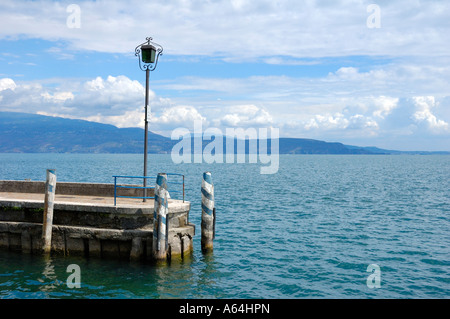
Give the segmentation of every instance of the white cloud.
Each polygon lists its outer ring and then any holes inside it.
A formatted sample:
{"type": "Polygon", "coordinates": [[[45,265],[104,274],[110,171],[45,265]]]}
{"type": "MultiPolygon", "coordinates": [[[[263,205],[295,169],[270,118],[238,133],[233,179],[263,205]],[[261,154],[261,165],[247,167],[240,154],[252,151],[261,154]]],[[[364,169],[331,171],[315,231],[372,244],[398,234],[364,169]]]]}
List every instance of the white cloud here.
{"type": "MultiPolygon", "coordinates": [[[[89,105],[108,109],[115,113],[122,113],[124,108],[129,109],[133,109],[140,104],[142,105],[145,97],[145,91],[142,85],[137,80],[132,80],[125,76],[108,76],[106,80],[100,77],[91,80],[84,83],[82,90],[72,102],[77,105],[81,104],[87,107],[89,105]]],[[[154,99],[155,97],[153,91],[149,91],[149,99],[154,99]]]]}
{"type": "Polygon", "coordinates": [[[9,78],[3,78],[1,79],[0,80],[0,92],[8,89],[13,90],[16,88],[16,84],[15,84],[14,80],[13,80],[9,78]]]}
{"type": "Polygon", "coordinates": [[[341,114],[339,113],[335,115],[317,115],[306,123],[305,128],[306,130],[313,129],[317,129],[322,128],[327,130],[330,129],[343,129],[347,127],[348,125],[348,120],[344,118],[345,117],[341,114]]]}
{"type": "Polygon", "coordinates": [[[62,103],[66,101],[67,100],[73,100],[74,98],[74,96],[72,92],[57,92],[53,94],[53,95],[48,92],[45,92],[40,95],[45,99],[45,100],[51,102],[62,103]]]}
{"type": "Polygon", "coordinates": [[[177,125],[182,123],[191,122],[198,120],[204,121],[205,119],[194,107],[190,106],[185,106],[179,105],[181,106],[175,106],[164,110],[161,115],[153,120],[155,122],[159,121],[162,123],[167,124],[171,123],[177,125]]]}
{"type": "Polygon", "coordinates": [[[143,128],[144,126],[145,114],[139,109],[135,109],[137,110],[132,110],[126,111],[122,114],[113,116],[107,116],[100,114],[95,115],[83,118],[82,119],[95,122],[99,122],[113,125],[121,128],[126,127],[139,127],[143,128]]]}
{"type": "Polygon", "coordinates": [[[177,105],[162,110],[161,112],[153,114],[149,119],[152,131],[157,132],[164,135],[169,136],[171,131],[177,128],[186,128],[193,131],[195,121],[200,121],[203,125],[207,125],[207,120],[196,108],[192,106],[182,105],[177,105]]]}
{"type": "MultiPolygon", "coordinates": [[[[393,56],[414,55],[447,55],[449,3],[443,1],[412,2],[404,0],[380,3],[382,25],[381,29],[369,29],[365,23],[369,15],[367,8],[371,1],[300,1],[294,0],[277,2],[269,0],[249,1],[197,1],[163,0],[147,2],[134,0],[126,1],[76,1],[80,8],[81,27],[72,29],[66,25],[68,2],[3,0],[0,6],[1,38],[26,37],[68,41],[70,47],[76,49],[126,53],[152,30],[155,40],[161,42],[168,53],[182,55],[220,55],[225,58],[265,58],[269,56],[308,57],[363,55],[389,55],[393,56]]],[[[61,57],[60,52],[54,52],[61,57]]]]}
{"type": "MultiPolygon", "coordinates": [[[[400,83],[398,88],[392,87],[365,91],[364,87],[372,85],[371,72],[361,72],[355,68],[341,69],[333,75],[322,78],[300,79],[285,77],[254,77],[243,79],[193,79],[190,83],[194,90],[207,89],[206,82],[211,87],[222,87],[220,94],[228,98],[224,100],[201,100],[201,103],[177,98],[163,98],[150,91],[150,107],[149,120],[153,131],[164,132],[166,136],[170,130],[177,127],[192,127],[194,120],[200,119],[204,124],[222,128],[227,127],[259,127],[270,126],[283,128],[281,132],[282,136],[314,136],[324,138],[332,137],[339,138],[351,134],[361,136],[381,136],[390,132],[408,131],[412,136],[419,133],[414,127],[421,126],[434,133],[448,134],[448,113],[441,112],[441,118],[433,111],[438,109],[437,99],[443,100],[446,96],[429,98],[424,95],[410,100],[393,95],[409,83],[400,83]],[[240,88],[239,94],[245,96],[249,100],[238,101],[230,99],[236,86],[240,88]],[[346,87],[352,88],[353,92],[342,94],[346,87]],[[265,105],[263,107],[248,102],[253,100],[265,105]],[[393,94],[391,95],[376,95],[377,91],[393,94]],[[227,83],[228,87],[219,85],[227,83]],[[338,80],[336,74],[341,75],[338,80]]],[[[9,110],[29,112],[84,119],[112,124],[121,127],[143,127],[144,103],[144,88],[140,83],[125,76],[109,76],[105,78],[98,77],[81,82],[66,83],[55,86],[30,82],[15,82],[8,78],[0,79],[0,84],[3,89],[0,93],[0,110],[9,110]]],[[[392,81],[396,82],[405,75],[390,70],[392,81]]]]}
{"type": "Polygon", "coordinates": [[[255,105],[237,105],[226,108],[227,113],[214,121],[216,126],[229,127],[259,127],[263,126],[265,127],[269,126],[273,124],[273,119],[268,111],[255,105]]]}
{"type": "Polygon", "coordinates": [[[328,130],[340,130],[355,129],[368,131],[367,129],[371,130],[378,129],[378,125],[377,122],[370,118],[360,114],[356,114],[351,116],[347,118],[341,113],[337,113],[333,115],[329,114],[323,115],[317,115],[313,118],[308,121],[304,124],[304,129],[309,130],[313,129],[328,130]]]}
{"type": "MultiPolygon", "coordinates": [[[[233,104],[266,104],[269,112],[274,113],[268,106],[270,103],[302,105],[302,109],[308,105],[334,105],[341,108],[333,111],[341,112],[346,100],[371,100],[373,116],[378,117],[387,116],[395,107],[396,99],[414,96],[429,95],[442,97],[448,95],[448,87],[450,87],[450,60],[443,58],[434,58],[375,65],[367,70],[361,70],[353,66],[338,67],[336,71],[322,76],[297,76],[275,75],[228,78],[182,77],[160,83],[152,84],[155,90],[173,91],[177,96],[180,92],[203,91],[195,95],[202,99],[202,104],[218,104],[213,100],[203,100],[211,96],[215,101],[219,97],[231,100],[233,104]],[[245,97],[246,101],[236,101],[236,96],[245,97]]],[[[190,99],[186,104],[192,104],[195,97],[190,99]]],[[[284,108],[281,113],[289,111],[284,108]]]]}
{"type": "MultiPolygon", "coordinates": [[[[297,105],[289,104],[286,110],[282,110],[284,102],[266,102],[264,107],[253,104],[237,104],[226,107],[227,102],[219,101],[219,105],[200,106],[181,104],[175,99],[157,97],[152,91],[151,98],[152,111],[149,117],[151,131],[170,136],[172,130],[179,127],[192,129],[196,120],[202,121],[204,127],[213,126],[222,129],[228,127],[279,127],[282,136],[315,138],[330,141],[338,141],[355,145],[374,145],[387,148],[432,150],[445,149],[445,138],[450,132],[447,119],[437,116],[448,113],[438,112],[447,106],[449,99],[432,96],[417,96],[413,98],[399,98],[386,95],[337,98],[331,95],[322,101],[332,102],[328,104],[314,104],[314,100],[300,100],[297,105]],[[442,139],[434,145],[427,140],[427,136],[438,136],[442,139]],[[407,147],[406,138],[423,143],[413,147],[407,147]],[[392,143],[390,148],[388,141],[392,143]]],[[[10,110],[81,119],[111,124],[121,127],[144,127],[143,88],[126,77],[116,77],[97,78],[69,85],[48,86],[37,83],[16,82],[9,79],[0,79],[3,89],[0,93],[0,110],[10,110]],[[61,86],[67,88],[73,87],[72,91],[62,90],[61,86]]]]}
{"type": "MultiPolygon", "coordinates": [[[[0,92],[7,90],[13,90],[16,88],[16,84],[15,83],[12,79],[8,78],[2,78],[4,79],[0,79],[0,92]]],[[[3,98],[2,94],[1,96],[0,94],[0,102],[2,102],[3,98]]]]}
{"type": "MultiPolygon", "coordinates": [[[[63,79],[57,86],[51,85],[47,86],[34,82],[16,82],[7,78],[0,79],[0,111],[12,111],[45,114],[49,115],[92,120],[125,126],[135,126],[137,122],[134,112],[139,108],[143,111],[144,97],[144,89],[140,83],[123,76],[109,76],[105,79],[100,77],[83,82],[72,81],[63,79]],[[61,90],[62,86],[73,90],[61,90]]],[[[154,93],[150,90],[150,99],[158,104],[164,103],[156,98],[154,93]]]]}
{"type": "MultiPolygon", "coordinates": [[[[411,135],[411,141],[420,134],[448,136],[450,119],[448,88],[450,84],[449,30],[450,3],[446,1],[380,1],[381,29],[370,29],[366,27],[368,1],[300,1],[242,0],[224,1],[156,0],[151,2],[137,1],[76,1],[81,10],[81,28],[69,28],[66,24],[68,2],[3,0],[0,4],[0,41],[37,39],[47,39],[55,43],[45,52],[57,59],[76,59],[77,55],[86,51],[122,53],[132,56],[134,47],[150,35],[164,46],[165,58],[177,61],[200,61],[208,56],[228,62],[256,62],[271,65],[254,76],[225,78],[219,73],[215,78],[183,77],[151,83],[156,93],[164,90],[164,98],[150,91],[151,129],[166,131],[173,127],[187,127],[196,119],[218,126],[280,126],[282,135],[296,136],[303,135],[340,139],[350,135],[387,137],[391,134],[411,135]],[[275,67],[277,74],[262,75],[275,67]],[[323,64],[310,72],[307,66],[323,64]],[[294,70],[299,65],[306,65],[295,75],[294,70]]],[[[0,109],[48,114],[93,120],[120,126],[143,126],[144,90],[142,85],[126,76],[97,77],[86,80],[61,79],[59,85],[49,85],[44,81],[27,82],[10,79],[11,75],[0,80],[0,109]]],[[[12,58],[12,53],[4,52],[2,57],[12,58]]]]}
{"type": "Polygon", "coordinates": [[[437,118],[432,112],[431,109],[437,106],[436,100],[435,102],[435,97],[431,96],[421,96],[419,97],[413,97],[414,102],[417,110],[412,116],[412,117],[418,124],[425,123],[431,132],[437,134],[442,133],[449,132],[449,124],[443,120],[437,118]]]}
{"type": "MultiPolygon", "coordinates": [[[[421,63],[415,64],[409,61],[378,66],[363,70],[353,66],[338,67],[335,72],[319,77],[257,76],[242,78],[207,78],[191,77],[188,82],[184,79],[177,79],[156,88],[184,92],[205,90],[206,94],[196,104],[194,99],[187,100],[181,99],[184,103],[191,103],[195,106],[206,106],[201,108],[203,114],[216,126],[257,126],[251,119],[256,116],[249,111],[256,110],[256,105],[263,105],[267,114],[261,113],[261,125],[270,125],[281,128],[280,132],[282,136],[297,137],[306,137],[337,140],[366,137],[375,141],[375,137],[393,140],[393,136],[410,136],[412,146],[420,135],[427,136],[427,131],[416,129],[419,124],[425,128],[429,125],[440,128],[440,134],[449,134],[443,129],[450,120],[448,101],[440,107],[439,114],[432,111],[431,115],[435,115],[436,121],[428,113],[429,124],[422,119],[421,125],[412,115],[418,111],[410,96],[417,95],[431,95],[440,100],[446,100],[450,83],[450,69],[446,63],[433,65],[430,60],[424,59],[421,63]],[[226,103],[238,105],[236,109],[229,108],[226,103]],[[223,97],[219,102],[213,98],[218,96],[223,97]],[[254,105],[246,111],[245,105],[254,105]],[[237,100],[236,96],[245,97],[237,100]]],[[[424,150],[429,145],[423,145],[424,150]]],[[[446,60],[434,59],[441,62],[446,60]]],[[[174,103],[179,99],[173,98],[174,103]]]]}
{"type": "Polygon", "coordinates": [[[58,47],[52,47],[47,50],[47,52],[48,52],[55,56],[57,59],[62,60],[72,60],[76,57],[74,56],[76,55],[65,52],[62,48],[58,47]]]}
{"type": "Polygon", "coordinates": [[[359,72],[358,68],[352,67],[342,67],[335,72],[337,73],[335,73],[338,78],[348,80],[356,80],[361,78],[361,74],[359,72]]]}
{"type": "MultiPolygon", "coordinates": [[[[12,79],[6,78],[0,79],[0,111],[13,111],[31,113],[100,122],[114,125],[120,127],[144,127],[144,113],[145,91],[142,85],[137,81],[132,80],[125,76],[109,76],[105,78],[99,77],[82,82],[60,83],[56,86],[46,86],[33,82],[15,83],[12,79]],[[72,88],[72,91],[61,91],[61,87],[72,88]]],[[[176,105],[170,99],[157,97],[153,91],[149,89],[149,103],[148,116],[153,130],[166,131],[178,126],[190,127],[195,120],[207,121],[194,106],[176,105]]]]}
{"type": "Polygon", "coordinates": [[[350,117],[349,122],[348,128],[353,129],[360,129],[370,134],[375,134],[373,130],[377,130],[379,126],[377,122],[371,118],[360,114],[357,114],[350,117]]]}
{"type": "Polygon", "coordinates": [[[373,116],[384,119],[387,116],[397,107],[400,98],[396,98],[384,96],[380,96],[376,98],[375,97],[374,102],[376,109],[373,113],[373,116]]]}

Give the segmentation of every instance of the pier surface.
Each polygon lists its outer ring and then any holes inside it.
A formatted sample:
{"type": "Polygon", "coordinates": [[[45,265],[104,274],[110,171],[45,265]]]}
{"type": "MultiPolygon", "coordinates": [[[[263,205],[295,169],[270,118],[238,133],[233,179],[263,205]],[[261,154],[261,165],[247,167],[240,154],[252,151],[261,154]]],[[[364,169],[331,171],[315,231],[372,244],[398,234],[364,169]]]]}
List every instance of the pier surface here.
{"type": "MultiPolygon", "coordinates": [[[[127,208],[133,213],[137,207],[144,210],[150,210],[153,214],[154,206],[154,199],[149,199],[144,203],[142,199],[124,198],[116,198],[116,205],[114,205],[114,197],[108,196],[97,196],[75,195],[55,194],[55,206],[67,206],[82,207],[87,206],[92,207],[91,211],[102,211],[106,208],[114,208],[125,212],[127,208]]],[[[37,203],[43,205],[45,194],[33,193],[7,192],[0,192],[0,202],[10,202],[37,203]]],[[[182,211],[189,207],[190,203],[174,199],[169,199],[168,203],[171,209],[171,212],[182,211]]]]}

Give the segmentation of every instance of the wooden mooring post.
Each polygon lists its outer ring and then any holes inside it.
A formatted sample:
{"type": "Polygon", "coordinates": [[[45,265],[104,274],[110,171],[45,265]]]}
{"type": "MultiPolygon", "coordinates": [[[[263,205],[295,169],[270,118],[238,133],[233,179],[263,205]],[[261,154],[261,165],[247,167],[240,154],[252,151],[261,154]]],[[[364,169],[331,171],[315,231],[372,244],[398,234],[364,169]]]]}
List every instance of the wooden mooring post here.
{"type": "Polygon", "coordinates": [[[215,236],[215,223],[216,215],[215,217],[214,196],[214,187],[212,181],[211,173],[206,171],[203,175],[201,190],[202,194],[202,209],[201,232],[201,248],[203,253],[209,253],[213,251],[213,240],[215,236]]]}
{"type": "Polygon", "coordinates": [[[153,233],[153,248],[152,246],[153,259],[157,261],[163,261],[167,259],[168,245],[168,204],[169,194],[167,184],[167,175],[164,173],[159,173],[157,177],[155,188],[155,192],[154,199],[155,197],[154,210],[153,233]]]}
{"type": "Polygon", "coordinates": [[[49,254],[51,250],[52,231],[53,219],[53,212],[55,195],[56,185],[56,169],[47,169],[46,174],[45,194],[44,203],[43,227],[42,230],[42,240],[43,244],[42,246],[42,250],[44,254],[49,254]]]}

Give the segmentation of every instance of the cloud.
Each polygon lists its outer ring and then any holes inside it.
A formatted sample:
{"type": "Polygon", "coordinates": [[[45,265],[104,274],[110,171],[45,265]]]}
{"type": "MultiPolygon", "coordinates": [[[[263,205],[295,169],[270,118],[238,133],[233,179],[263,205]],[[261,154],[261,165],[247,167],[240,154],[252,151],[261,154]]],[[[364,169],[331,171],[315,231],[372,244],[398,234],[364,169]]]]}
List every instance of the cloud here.
{"type": "MultiPolygon", "coordinates": [[[[43,114],[63,117],[96,120],[122,126],[135,126],[137,122],[136,109],[143,110],[144,98],[144,89],[139,82],[131,80],[125,76],[109,76],[105,79],[100,77],[82,82],[64,79],[56,85],[45,85],[35,82],[16,82],[8,78],[0,79],[0,110],[43,114]],[[71,90],[63,90],[62,87],[71,88],[71,90]]],[[[152,90],[149,98],[157,104],[164,104],[164,100],[158,100],[152,90]]]]}
{"type": "Polygon", "coordinates": [[[207,126],[208,122],[206,118],[193,106],[181,105],[177,105],[164,109],[159,112],[152,115],[149,120],[152,131],[166,136],[170,136],[173,130],[179,128],[185,128],[189,130],[193,131],[194,127],[194,123],[200,121],[203,126],[207,126]]]}
{"type": "MultiPolygon", "coordinates": [[[[96,108],[106,109],[113,113],[123,113],[124,108],[127,110],[134,109],[138,106],[144,104],[145,91],[143,86],[137,80],[132,80],[125,76],[109,76],[105,79],[98,77],[84,83],[80,93],[72,100],[72,104],[78,106],[82,106],[87,109],[95,104],[96,108]]],[[[154,99],[155,95],[153,91],[149,91],[149,99],[154,99]]]]}
{"type": "Polygon", "coordinates": [[[427,127],[431,132],[436,134],[449,132],[449,124],[442,120],[437,118],[432,112],[432,108],[436,108],[437,104],[434,96],[421,96],[417,97],[412,97],[414,102],[417,110],[412,116],[415,122],[419,124],[425,123],[427,127]]]}
{"type": "MultiPolygon", "coordinates": [[[[8,78],[2,78],[4,79],[0,79],[0,94],[1,94],[2,91],[10,90],[14,90],[16,88],[16,84],[15,83],[12,79],[8,78]]],[[[0,103],[2,102],[3,98],[3,97],[4,96],[0,95],[0,103]]]]}
{"type": "MultiPolygon", "coordinates": [[[[409,98],[413,96],[431,95],[439,97],[447,96],[450,85],[450,59],[444,58],[426,58],[415,61],[404,60],[394,63],[390,61],[377,65],[377,60],[364,61],[364,69],[354,66],[338,66],[335,71],[322,75],[299,74],[295,76],[279,75],[263,75],[243,77],[184,77],[176,78],[160,83],[155,83],[152,87],[156,90],[164,90],[175,95],[188,94],[192,96],[186,104],[193,104],[196,98],[202,99],[202,104],[217,104],[217,97],[231,101],[235,104],[264,104],[272,114],[289,112],[287,105],[302,106],[302,113],[307,105],[333,105],[338,108],[333,112],[340,112],[345,105],[345,100],[364,99],[372,101],[373,117],[384,117],[394,110],[397,98],[409,98]],[[270,103],[278,103],[276,113],[269,107],[270,103]]],[[[348,64],[362,64],[357,59],[348,64]]],[[[334,63],[345,63],[340,60],[334,63]]]]}
{"type": "Polygon", "coordinates": [[[349,122],[342,114],[339,113],[333,116],[331,115],[317,115],[306,123],[304,127],[306,130],[323,128],[326,129],[343,129],[347,127],[349,122]]]}
{"type": "MultiPolygon", "coordinates": [[[[105,78],[99,77],[81,82],[73,81],[69,83],[65,80],[57,85],[43,85],[33,82],[16,83],[13,79],[5,78],[0,79],[0,111],[11,111],[31,113],[92,121],[110,124],[120,127],[144,127],[144,113],[145,91],[142,85],[137,81],[132,80],[125,76],[108,76],[105,78]],[[71,88],[71,91],[62,90],[61,87],[71,88]]],[[[206,118],[193,106],[175,104],[171,99],[158,97],[149,89],[149,103],[148,116],[153,130],[167,131],[180,126],[191,128],[195,120],[200,120],[206,123],[206,118]]]]}
{"type": "Polygon", "coordinates": [[[107,116],[100,114],[95,115],[82,118],[82,119],[95,122],[99,122],[113,125],[121,128],[126,127],[144,127],[145,114],[141,109],[132,110],[126,111],[119,115],[111,116],[107,116]]]}
{"type": "Polygon", "coordinates": [[[134,0],[126,1],[76,1],[80,8],[81,28],[71,28],[66,24],[69,14],[66,10],[70,2],[5,0],[0,3],[1,38],[39,38],[54,41],[65,40],[72,49],[118,53],[126,53],[148,34],[151,29],[156,40],[162,43],[168,53],[178,55],[200,55],[219,56],[230,59],[266,58],[270,56],[307,57],[374,55],[404,56],[406,51],[408,55],[429,56],[438,56],[447,54],[449,4],[442,1],[412,2],[404,0],[380,3],[381,29],[369,29],[365,23],[370,14],[366,11],[371,1],[302,1],[290,0],[278,2],[268,0],[252,1],[237,0],[229,1],[168,1],[164,0],[145,2],[134,0]]]}
{"type": "Polygon", "coordinates": [[[62,103],[66,101],[67,100],[73,100],[74,98],[74,96],[72,92],[57,92],[53,94],[53,95],[47,92],[45,92],[40,95],[47,101],[51,102],[62,103]]]}
{"type": "Polygon", "coordinates": [[[414,119],[413,114],[419,111],[412,100],[412,96],[434,96],[436,100],[447,100],[450,75],[450,70],[447,63],[434,65],[431,60],[423,59],[420,64],[407,61],[364,67],[340,66],[333,72],[318,77],[264,76],[254,76],[243,78],[230,78],[226,79],[191,77],[188,82],[184,79],[175,79],[170,83],[166,82],[161,86],[156,85],[156,89],[163,89],[169,92],[179,90],[184,94],[204,91],[203,99],[196,104],[194,98],[184,102],[197,106],[208,105],[201,111],[214,126],[245,126],[270,125],[281,128],[280,132],[281,136],[298,137],[313,137],[327,140],[332,139],[336,140],[366,137],[375,141],[375,137],[392,140],[394,136],[410,136],[412,146],[420,135],[428,136],[430,125],[440,130],[441,134],[446,134],[444,122],[449,123],[448,101],[439,108],[439,114],[434,112],[434,107],[430,112],[436,119],[424,112],[421,117],[427,116],[429,122],[420,119],[419,113],[414,119]],[[264,112],[256,113],[257,105],[264,105],[264,112]],[[234,110],[227,106],[231,104],[238,105],[234,110]],[[260,117],[261,121],[258,123],[252,119],[260,117]],[[218,96],[224,98],[219,101],[213,98],[218,96]],[[245,105],[254,107],[246,109],[245,105]]]}
{"type": "Polygon", "coordinates": [[[187,123],[192,123],[196,120],[206,121],[205,119],[198,111],[198,110],[191,106],[178,105],[164,110],[160,116],[152,119],[152,122],[159,122],[163,124],[169,124],[178,126],[187,123]]]}
{"type": "Polygon", "coordinates": [[[9,78],[3,78],[1,79],[0,80],[0,92],[6,90],[11,89],[9,90],[14,90],[16,88],[16,84],[15,84],[14,80],[13,80],[9,78]]]}
{"type": "Polygon", "coordinates": [[[217,119],[213,120],[216,126],[227,127],[267,127],[273,124],[273,119],[268,111],[255,105],[237,105],[226,108],[226,114],[217,119]]]}
{"type": "Polygon", "coordinates": [[[65,52],[64,51],[62,48],[58,47],[52,47],[47,50],[45,50],[49,53],[50,53],[58,59],[61,60],[74,60],[75,56],[76,55],[65,52]]]}
{"type": "Polygon", "coordinates": [[[323,115],[317,115],[304,124],[304,129],[307,130],[315,129],[326,130],[346,130],[348,129],[355,130],[355,129],[368,131],[378,129],[378,123],[371,118],[360,114],[356,114],[351,116],[347,118],[342,113],[338,113],[333,115],[329,114],[323,115]]]}
{"type": "Polygon", "coordinates": [[[0,79],[0,83],[3,89],[0,92],[0,110],[5,111],[13,111],[36,112],[38,109],[35,107],[44,105],[45,100],[45,96],[43,88],[39,83],[33,83],[19,84],[8,78],[0,79]]]}
{"type": "Polygon", "coordinates": [[[384,119],[387,116],[396,108],[398,104],[399,98],[396,98],[384,96],[380,96],[376,98],[375,97],[374,102],[376,109],[373,113],[373,116],[384,119]]]}
{"type": "MultiPolygon", "coordinates": [[[[352,67],[340,67],[335,73],[336,76],[341,79],[350,80],[356,80],[361,78],[361,74],[359,72],[358,68],[352,67]]],[[[331,77],[334,74],[330,74],[331,77]]]]}
{"type": "MultiPolygon", "coordinates": [[[[69,2],[44,0],[32,1],[2,0],[0,4],[0,40],[13,46],[29,39],[44,39],[52,42],[40,52],[41,47],[35,49],[37,68],[41,67],[39,58],[44,54],[58,60],[72,59],[76,63],[82,54],[93,51],[112,53],[134,58],[132,49],[150,35],[164,46],[165,61],[201,64],[220,60],[215,77],[187,76],[152,82],[150,94],[151,129],[166,131],[174,127],[188,127],[196,119],[200,119],[207,125],[237,127],[278,126],[282,135],[340,139],[355,136],[366,136],[389,139],[393,136],[410,136],[412,142],[420,136],[448,137],[450,118],[448,88],[450,84],[449,27],[450,5],[445,1],[380,1],[381,28],[369,29],[366,24],[370,1],[304,1],[238,0],[196,1],[174,0],[136,1],[79,1],[81,23],[80,28],[70,28],[67,24],[69,2]],[[237,63],[223,73],[221,67],[230,67],[230,63],[237,63]]],[[[86,79],[57,79],[50,85],[51,79],[20,81],[7,70],[3,70],[6,78],[0,79],[0,110],[31,112],[92,120],[121,126],[143,126],[144,100],[144,87],[128,75],[94,77],[102,72],[100,65],[93,77],[86,79]]],[[[20,54],[5,52],[0,57],[1,62],[19,64],[20,54]]]]}

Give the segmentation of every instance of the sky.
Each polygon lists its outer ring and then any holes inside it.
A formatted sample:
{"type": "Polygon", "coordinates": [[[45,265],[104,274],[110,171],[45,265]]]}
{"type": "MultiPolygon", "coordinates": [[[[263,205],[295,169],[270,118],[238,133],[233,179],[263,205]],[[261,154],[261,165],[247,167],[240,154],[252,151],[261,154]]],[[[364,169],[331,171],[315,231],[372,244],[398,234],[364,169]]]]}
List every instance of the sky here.
{"type": "Polygon", "coordinates": [[[177,128],[193,129],[195,121],[201,121],[204,129],[211,127],[225,132],[226,128],[279,128],[280,137],[309,138],[360,146],[373,146],[397,150],[450,151],[450,1],[386,0],[306,0],[241,0],[61,1],[20,1],[0,0],[0,111],[25,112],[106,123],[121,127],[144,127],[145,73],[139,69],[135,48],[149,37],[164,48],[157,66],[150,76],[149,112],[149,130],[168,137],[177,128]]]}

